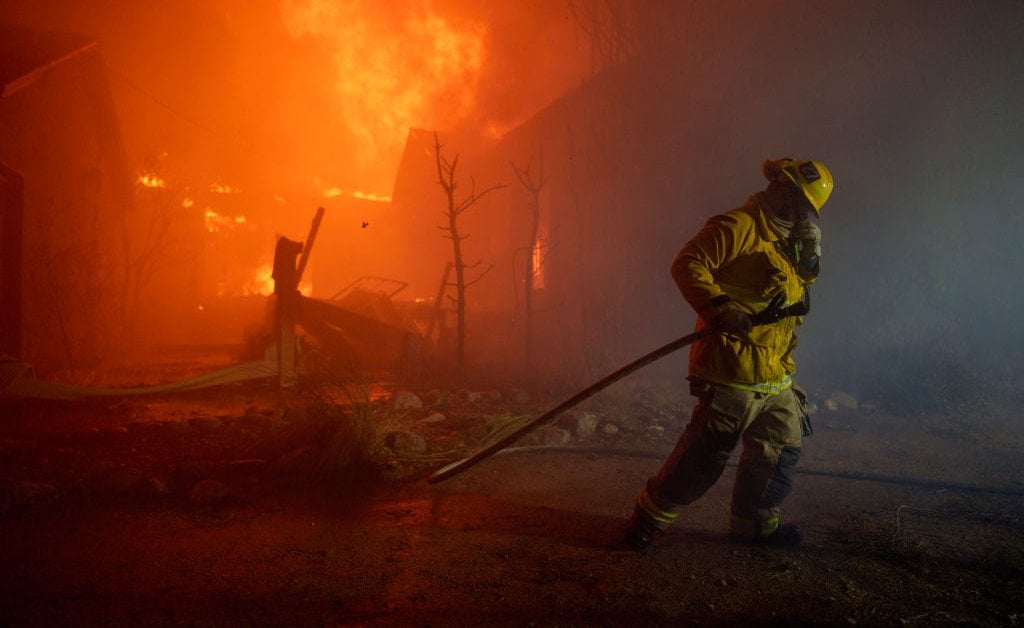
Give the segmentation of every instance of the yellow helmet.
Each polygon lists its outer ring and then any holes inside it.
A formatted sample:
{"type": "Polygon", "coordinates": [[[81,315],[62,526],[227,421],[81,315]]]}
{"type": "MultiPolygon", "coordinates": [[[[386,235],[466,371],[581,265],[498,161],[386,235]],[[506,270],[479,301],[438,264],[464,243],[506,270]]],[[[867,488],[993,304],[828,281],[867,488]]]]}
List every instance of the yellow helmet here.
{"type": "Polygon", "coordinates": [[[781,167],[782,171],[788,179],[801,188],[805,196],[809,200],[818,216],[822,207],[831,195],[833,187],[833,178],[830,172],[822,163],[810,160],[799,161],[786,158],[781,160],[781,167]]]}

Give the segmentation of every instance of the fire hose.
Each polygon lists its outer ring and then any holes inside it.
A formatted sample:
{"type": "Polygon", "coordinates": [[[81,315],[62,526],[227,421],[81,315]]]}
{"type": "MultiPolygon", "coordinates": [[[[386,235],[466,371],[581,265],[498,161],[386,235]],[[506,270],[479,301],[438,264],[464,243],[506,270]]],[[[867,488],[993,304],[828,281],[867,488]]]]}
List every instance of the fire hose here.
{"type": "MultiPolygon", "coordinates": [[[[575,394],[543,414],[525,424],[504,437],[468,456],[448,464],[432,472],[427,478],[428,483],[437,483],[448,479],[470,468],[506,448],[526,434],[548,422],[564,412],[630,374],[698,340],[716,334],[717,330],[709,326],[675,340],[629,363],[575,394]]],[[[809,310],[809,301],[807,291],[802,300],[788,306],[784,305],[785,295],[781,294],[775,297],[765,309],[750,316],[752,326],[770,324],[788,317],[806,315],[809,310]]]]}

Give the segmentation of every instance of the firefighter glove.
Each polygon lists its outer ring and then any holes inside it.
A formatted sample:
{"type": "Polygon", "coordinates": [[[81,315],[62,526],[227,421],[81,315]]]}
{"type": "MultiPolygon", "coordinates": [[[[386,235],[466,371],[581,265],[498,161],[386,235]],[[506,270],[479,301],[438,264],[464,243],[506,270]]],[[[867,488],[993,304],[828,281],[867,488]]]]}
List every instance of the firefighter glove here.
{"type": "Polygon", "coordinates": [[[733,307],[726,307],[712,319],[711,324],[714,329],[719,332],[728,334],[737,335],[749,333],[752,329],[752,322],[748,314],[740,310],[733,307]]]}

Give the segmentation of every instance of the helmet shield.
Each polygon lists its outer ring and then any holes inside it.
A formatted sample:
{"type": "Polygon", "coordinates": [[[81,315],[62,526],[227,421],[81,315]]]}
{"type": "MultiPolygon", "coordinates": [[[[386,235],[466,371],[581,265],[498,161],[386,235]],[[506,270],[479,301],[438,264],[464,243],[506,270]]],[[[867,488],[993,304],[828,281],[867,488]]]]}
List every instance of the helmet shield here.
{"type": "Polygon", "coordinates": [[[786,177],[800,188],[813,207],[819,217],[821,208],[827,201],[833,189],[833,179],[829,170],[820,162],[810,160],[800,161],[787,159],[782,162],[782,171],[786,177]]]}

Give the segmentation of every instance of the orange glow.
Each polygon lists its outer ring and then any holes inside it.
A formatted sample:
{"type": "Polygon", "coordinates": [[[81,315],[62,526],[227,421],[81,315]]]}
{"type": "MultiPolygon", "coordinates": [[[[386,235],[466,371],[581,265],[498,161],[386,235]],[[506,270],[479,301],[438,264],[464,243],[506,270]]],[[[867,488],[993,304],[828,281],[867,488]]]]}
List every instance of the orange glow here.
{"type": "Polygon", "coordinates": [[[237,226],[244,226],[248,224],[247,218],[241,215],[232,217],[220,214],[208,206],[204,213],[204,221],[205,227],[208,232],[213,233],[233,228],[237,226]]]}
{"type": "MultiPolygon", "coordinates": [[[[268,296],[274,293],[274,281],[272,275],[272,265],[268,263],[264,263],[259,266],[246,285],[242,288],[241,293],[244,296],[268,296]]],[[[312,283],[309,279],[301,281],[298,289],[301,294],[308,296],[312,293],[312,283]]]]}
{"type": "Polygon", "coordinates": [[[390,195],[379,195],[375,193],[366,193],[358,191],[352,193],[353,198],[378,202],[389,202],[392,200],[390,195]]]}
{"type": "Polygon", "coordinates": [[[274,287],[274,281],[272,277],[272,266],[269,264],[263,264],[257,270],[249,282],[242,291],[244,296],[261,295],[269,295],[273,293],[274,287]]]}
{"type": "Polygon", "coordinates": [[[323,198],[328,199],[337,198],[343,196],[347,196],[358,199],[379,202],[389,202],[392,200],[390,195],[359,191],[348,192],[336,186],[324,187],[324,184],[317,179],[315,183],[323,188],[321,192],[323,198]]]}
{"type": "Polygon", "coordinates": [[[166,188],[166,182],[158,176],[152,173],[144,173],[138,177],[138,181],[142,186],[152,188],[166,188]]]}
{"type": "Polygon", "coordinates": [[[368,164],[384,158],[392,161],[400,151],[410,128],[427,124],[450,129],[470,114],[475,107],[476,91],[485,57],[484,26],[470,22],[452,23],[435,13],[428,1],[413,2],[398,14],[386,15],[389,5],[384,3],[337,2],[333,0],[285,0],[282,7],[285,24],[293,38],[310,37],[328,48],[333,62],[334,87],[340,98],[342,114],[357,144],[352,152],[368,164]]]}
{"type": "Polygon", "coordinates": [[[545,286],[545,275],[543,265],[543,249],[544,243],[542,238],[538,238],[532,249],[533,263],[533,289],[543,289],[545,286]]]}
{"type": "Polygon", "coordinates": [[[214,193],[225,194],[237,194],[241,192],[239,188],[232,186],[224,184],[216,183],[210,184],[210,191],[214,193]]]}

